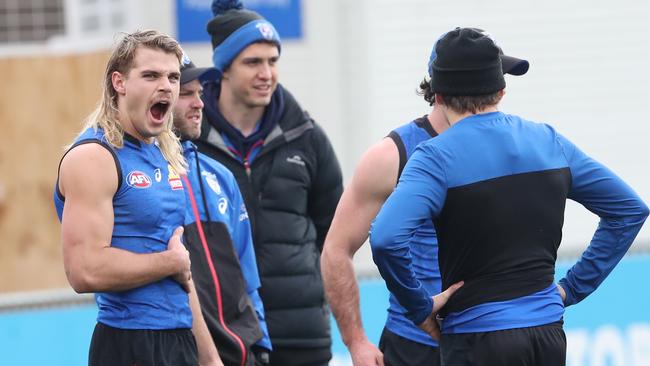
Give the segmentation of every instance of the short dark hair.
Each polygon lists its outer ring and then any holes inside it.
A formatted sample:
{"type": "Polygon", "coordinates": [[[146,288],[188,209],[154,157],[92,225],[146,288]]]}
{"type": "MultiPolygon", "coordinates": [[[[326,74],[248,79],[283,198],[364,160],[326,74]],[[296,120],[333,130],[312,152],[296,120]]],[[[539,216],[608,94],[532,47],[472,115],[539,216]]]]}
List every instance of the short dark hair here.
{"type": "Polygon", "coordinates": [[[498,104],[502,97],[501,90],[488,94],[472,96],[457,96],[438,94],[441,98],[443,104],[455,112],[460,114],[468,112],[474,114],[483,109],[498,104]]]}
{"type": "Polygon", "coordinates": [[[435,94],[432,89],[430,80],[426,80],[426,76],[420,84],[417,93],[418,95],[423,96],[424,100],[428,102],[431,107],[435,104],[435,94]]]}

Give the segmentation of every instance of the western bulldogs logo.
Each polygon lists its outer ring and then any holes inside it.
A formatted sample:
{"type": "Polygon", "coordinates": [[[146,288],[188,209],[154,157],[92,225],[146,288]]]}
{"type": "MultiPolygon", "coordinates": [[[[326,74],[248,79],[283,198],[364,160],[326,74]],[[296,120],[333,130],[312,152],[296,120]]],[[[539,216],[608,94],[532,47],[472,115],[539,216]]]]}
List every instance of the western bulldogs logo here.
{"type": "Polygon", "coordinates": [[[218,182],[216,175],[212,173],[206,172],[201,172],[201,175],[204,176],[206,181],[208,185],[216,194],[220,195],[221,193],[221,188],[218,182]]]}
{"type": "Polygon", "coordinates": [[[187,54],[183,51],[182,59],[181,62],[181,66],[183,67],[189,65],[191,62],[191,60],[187,54]]]}
{"type": "Polygon", "coordinates": [[[274,36],[274,31],[271,25],[267,23],[263,22],[256,25],[256,26],[264,38],[268,40],[273,40],[274,36]]]}
{"type": "Polygon", "coordinates": [[[145,189],[150,187],[152,183],[151,178],[147,175],[140,171],[133,171],[128,174],[127,179],[127,184],[132,187],[140,189],[145,189]]]}

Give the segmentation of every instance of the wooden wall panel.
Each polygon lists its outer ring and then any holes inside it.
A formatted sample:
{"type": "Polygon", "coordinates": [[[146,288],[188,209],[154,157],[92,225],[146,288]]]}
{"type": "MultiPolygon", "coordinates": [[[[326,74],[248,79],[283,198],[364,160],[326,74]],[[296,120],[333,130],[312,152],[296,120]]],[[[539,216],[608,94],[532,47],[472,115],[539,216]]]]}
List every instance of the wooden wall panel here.
{"type": "Polygon", "coordinates": [[[0,120],[2,135],[0,146],[0,249],[0,292],[32,290],[68,286],[63,269],[60,240],[60,228],[52,202],[52,191],[56,178],[58,163],[65,145],[71,142],[81,128],[84,117],[93,110],[99,98],[102,75],[108,55],[107,51],[88,54],[0,59],[0,70],[4,71],[0,90],[0,120]]]}

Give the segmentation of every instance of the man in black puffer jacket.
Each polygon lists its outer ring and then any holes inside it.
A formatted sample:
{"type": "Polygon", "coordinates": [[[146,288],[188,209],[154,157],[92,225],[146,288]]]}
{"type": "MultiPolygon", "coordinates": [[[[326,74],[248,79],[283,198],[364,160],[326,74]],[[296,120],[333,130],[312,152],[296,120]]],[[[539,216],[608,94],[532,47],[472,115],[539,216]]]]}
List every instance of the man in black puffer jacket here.
{"type": "Polygon", "coordinates": [[[320,270],[320,252],[342,190],[342,179],[339,164],[326,134],[302,109],[291,95],[277,81],[277,63],[280,52],[280,40],[273,26],[256,13],[242,9],[238,1],[213,1],[214,18],[207,24],[214,50],[213,62],[221,77],[204,85],[205,121],[197,145],[200,151],[220,162],[234,173],[250,215],[255,249],[262,285],[260,289],[272,345],[271,366],[326,365],[331,357],[330,323],[320,270]]]}

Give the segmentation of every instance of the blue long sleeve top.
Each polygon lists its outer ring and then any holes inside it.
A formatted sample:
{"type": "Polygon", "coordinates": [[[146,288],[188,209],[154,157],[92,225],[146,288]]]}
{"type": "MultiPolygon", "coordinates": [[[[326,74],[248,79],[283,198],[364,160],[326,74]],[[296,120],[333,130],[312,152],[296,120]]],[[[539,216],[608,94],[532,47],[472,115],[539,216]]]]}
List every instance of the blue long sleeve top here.
{"type": "Polygon", "coordinates": [[[415,230],[427,220],[433,220],[438,233],[440,265],[444,289],[462,279],[466,283],[450,300],[444,313],[443,332],[487,331],[545,324],[562,318],[563,308],[553,281],[555,259],[560,240],[566,198],[572,199],[600,217],[600,223],[589,245],[580,259],[560,282],[568,295],[563,305],[575,304],[594,291],[618,263],[632,243],[648,215],[648,207],[630,187],[606,167],[588,156],[550,126],[531,122],[498,111],[464,118],[438,137],[421,144],[408,162],[396,189],[383,206],[371,227],[370,240],[374,259],[390,290],[407,310],[409,319],[419,325],[431,312],[433,303],[413,273],[408,244],[415,230]],[[511,311],[524,307],[527,311],[511,311]]]}

